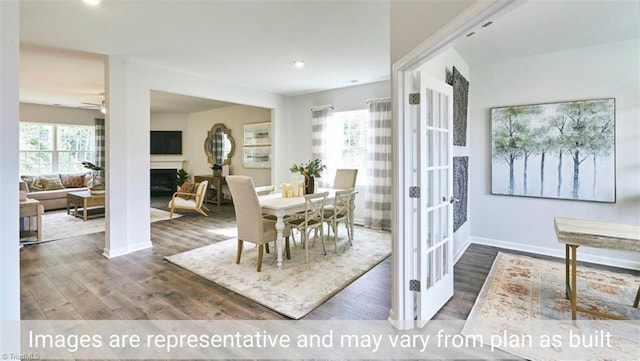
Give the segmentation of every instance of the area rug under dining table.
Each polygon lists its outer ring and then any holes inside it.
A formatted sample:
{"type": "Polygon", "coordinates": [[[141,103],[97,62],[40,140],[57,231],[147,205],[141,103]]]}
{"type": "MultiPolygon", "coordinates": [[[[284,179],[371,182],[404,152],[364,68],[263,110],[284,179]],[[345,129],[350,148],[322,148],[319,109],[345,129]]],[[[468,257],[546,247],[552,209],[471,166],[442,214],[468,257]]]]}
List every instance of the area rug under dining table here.
{"type": "Polygon", "coordinates": [[[231,239],[171,256],[165,258],[171,262],[267,307],[292,319],[300,319],[386,258],[391,254],[391,237],[389,232],[374,231],[358,227],[355,231],[353,246],[349,246],[344,235],[339,241],[338,253],[335,252],[333,241],[325,242],[327,249],[327,256],[323,254],[319,240],[309,250],[309,263],[305,262],[304,248],[299,245],[291,247],[291,259],[284,259],[282,268],[278,270],[275,260],[276,251],[271,246],[271,254],[266,254],[261,273],[256,271],[258,251],[254,244],[245,242],[240,264],[235,263],[237,244],[237,238],[231,239]]]}

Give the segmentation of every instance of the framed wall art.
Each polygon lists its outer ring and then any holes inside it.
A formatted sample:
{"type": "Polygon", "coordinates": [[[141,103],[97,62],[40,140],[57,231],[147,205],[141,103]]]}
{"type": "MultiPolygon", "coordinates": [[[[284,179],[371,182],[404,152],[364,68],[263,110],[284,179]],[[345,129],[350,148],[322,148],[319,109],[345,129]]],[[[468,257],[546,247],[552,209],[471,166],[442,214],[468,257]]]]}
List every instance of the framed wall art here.
{"type": "Polygon", "coordinates": [[[271,124],[269,121],[268,123],[264,123],[248,124],[244,125],[243,142],[243,146],[264,146],[271,145],[271,124]]]}
{"type": "Polygon", "coordinates": [[[271,168],[271,157],[272,155],[271,146],[257,146],[253,147],[243,147],[243,164],[245,168],[271,168]]]}
{"type": "Polygon", "coordinates": [[[491,122],[492,194],[605,202],[616,202],[615,135],[615,98],[585,100],[491,108],[491,122]]]}

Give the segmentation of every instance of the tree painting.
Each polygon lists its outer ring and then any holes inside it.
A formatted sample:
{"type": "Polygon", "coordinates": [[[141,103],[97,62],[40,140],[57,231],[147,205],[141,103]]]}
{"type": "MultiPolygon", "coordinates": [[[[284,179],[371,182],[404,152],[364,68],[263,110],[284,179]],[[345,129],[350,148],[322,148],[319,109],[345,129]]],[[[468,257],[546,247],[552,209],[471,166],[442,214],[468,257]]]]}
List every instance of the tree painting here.
{"type": "Polygon", "coordinates": [[[615,202],[615,99],[599,99],[545,104],[491,108],[492,146],[492,193],[497,194],[610,202],[615,202]],[[556,172],[556,177],[545,177],[547,170],[556,172]],[[532,171],[538,164],[540,171],[532,171]]]}

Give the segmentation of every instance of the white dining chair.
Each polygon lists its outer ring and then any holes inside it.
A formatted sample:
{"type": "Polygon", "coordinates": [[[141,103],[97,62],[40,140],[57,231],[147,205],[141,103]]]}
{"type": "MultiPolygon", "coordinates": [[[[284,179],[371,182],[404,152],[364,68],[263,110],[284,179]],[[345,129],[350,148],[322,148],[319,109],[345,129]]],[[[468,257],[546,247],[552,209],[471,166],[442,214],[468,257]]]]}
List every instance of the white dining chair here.
{"type": "Polygon", "coordinates": [[[336,191],[332,207],[324,207],[324,221],[327,225],[327,238],[331,234],[331,230],[333,230],[333,237],[336,254],[338,251],[338,246],[337,242],[338,234],[338,225],[343,222],[348,233],[347,234],[349,245],[352,245],[352,231],[350,219],[351,217],[351,202],[355,194],[352,189],[336,191]]]}
{"type": "MultiPolygon", "coordinates": [[[[286,222],[293,229],[298,229],[302,236],[302,241],[305,247],[306,261],[308,262],[309,235],[311,231],[316,231],[315,234],[319,231],[321,240],[324,236],[323,230],[324,218],[324,208],[328,194],[328,192],[323,192],[321,193],[317,193],[305,195],[305,208],[303,216],[290,219],[286,222]]],[[[323,241],[322,243],[324,253],[326,256],[326,252],[323,241]]]]}

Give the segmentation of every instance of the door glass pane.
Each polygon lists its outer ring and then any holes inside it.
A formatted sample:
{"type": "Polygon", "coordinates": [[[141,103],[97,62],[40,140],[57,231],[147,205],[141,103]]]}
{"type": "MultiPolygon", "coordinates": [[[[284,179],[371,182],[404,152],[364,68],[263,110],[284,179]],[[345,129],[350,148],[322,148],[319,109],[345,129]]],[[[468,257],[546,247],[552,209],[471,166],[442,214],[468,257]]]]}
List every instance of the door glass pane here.
{"type": "Polygon", "coordinates": [[[433,255],[434,256],[433,252],[429,252],[426,257],[428,261],[427,265],[429,265],[427,277],[427,284],[426,289],[429,289],[433,286],[434,282],[434,274],[432,270],[433,269],[434,259],[433,255]]]}
{"type": "Polygon", "coordinates": [[[427,89],[426,92],[425,102],[426,108],[426,114],[425,114],[427,122],[427,126],[433,127],[433,119],[434,121],[433,112],[433,102],[434,92],[431,90],[427,89]]]}
{"type": "Polygon", "coordinates": [[[440,214],[441,226],[441,234],[443,235],[443,239],[450,236],[448,232],[449,228],[448,229],[449,223],[449,219],[448,215],[450,206],[446,206],[439,209],[440,214]]]}
{"type": "Polygon", "coordinates": [[[449,199],[452,194],[449,189],[448,178],[449,180],[449,169],[441,169],[439,172],[439,185],[441,198],[443,202],[449,202],[449,199]]]}
{"type": "Polygon", "coordinates": [[[438,93],[434,92],[433,95],[432,108],[433,106],[433,113],[432,126],[435,127],[440,127],[441,107],[441,95],[438,93]]]}
{"type": "Polygon", "coordinates": [[[441,146],[439,150],[440,156],[440,165],[446,165],[448,161],[449,157],[449,153],[448,140],[449,133],[444,131],[440,133],[440,146],[441,146]]]}
{"type": "Polygon", "coordinates": [[[436,282],[440,280],[443,272],[442,271],[442,246],[438,246],[435,251],[435,271],[434,269],[435,276],[435,280],[436,282]]]}
{"type": "Polygon", "coordinates": [[[449,249],[448,244],[451,240],[451,238],[447,243],[443,244],[442,252],[443,268],[443,276],[446,276],[449,272],[449,268],[448,251],[449,249]]]}
{"type": "Polygon", "coordinates": [[[441,94],[440,101],[441,112],[440,121],[440,128],[444,129],[448,129],[448,114],[449,110],[448,105],[448,96],[444,95],[441,94]]]}

